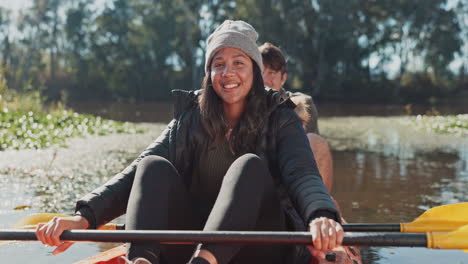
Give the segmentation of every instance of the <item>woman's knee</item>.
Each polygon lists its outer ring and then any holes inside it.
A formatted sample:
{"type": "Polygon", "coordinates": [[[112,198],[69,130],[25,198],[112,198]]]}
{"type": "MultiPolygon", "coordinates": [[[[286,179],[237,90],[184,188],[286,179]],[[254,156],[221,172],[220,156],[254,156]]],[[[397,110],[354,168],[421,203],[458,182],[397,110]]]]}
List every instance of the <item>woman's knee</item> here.
{"type": "Polygon", "coordinates": [[[257,155],[252,153],[247,153],[242,155],[235,160],[235,162],[249,163],[253,163],[253,164],[257,163],[262,162],[261,158],[257,155]]]}
{"type": "Polygon", "coordinates": [[[267,166],[265,162],[257,155],[250,153],[248,153],[241,156],[234,161],[231,165],[226,176],[230,180],[239,180],[238,178],[245,179],[249,181],[253,181],[257,179],[264,180],[264,177],[269,177],[269,171],[267,166]]]}
{"type": "Polygon", "coordinates": [[[266,170],[267,168],[266,163],[257,155],[252,153],[248,153],[241,156],[234,161],[232,165],[241,167],[243,171],[255,171],[266,170]]]}
{"type": "Polygon", "coordinates": [[[139,179],[142,183],[148,183],[156,181],[160,181],[167,177],[171,178],[176,171],[175,167],[171,163],[171,162],[164,158],[159,156],[148,156],[144,158],[138,163],[137,167],[137,171],[135,177],[139,179]]]}

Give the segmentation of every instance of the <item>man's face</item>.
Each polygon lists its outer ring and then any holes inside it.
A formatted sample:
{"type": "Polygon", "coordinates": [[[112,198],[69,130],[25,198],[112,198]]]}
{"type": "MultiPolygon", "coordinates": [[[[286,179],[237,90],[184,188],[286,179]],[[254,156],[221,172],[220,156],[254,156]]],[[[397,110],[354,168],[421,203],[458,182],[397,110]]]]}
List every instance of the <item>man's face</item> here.
{"type": "Polygon", "coordinates": [[[280,91],[287,79],[287,73],[282,73],[281,71],[277,71],[271,68],[266,65],[264,65],[263,77],[265,85],[275,90],[280,91]]]}

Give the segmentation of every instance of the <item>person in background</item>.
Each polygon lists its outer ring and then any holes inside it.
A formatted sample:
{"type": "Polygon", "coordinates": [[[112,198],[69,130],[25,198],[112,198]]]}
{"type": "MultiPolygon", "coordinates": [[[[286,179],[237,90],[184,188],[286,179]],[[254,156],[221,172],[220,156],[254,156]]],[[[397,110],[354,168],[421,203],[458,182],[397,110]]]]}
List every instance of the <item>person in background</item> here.
{"type": "Polygon", "coordinates": [[[43,244],[57,247],[53,254],[62,252],[70,247],[71,243],[59,241],[59,237],[64,230],[94,228],[101,226],[121,215],[126,213],[126,230],[197,230],[214,231],[218,230],[247,231],[310,231],[313,244],[307,248],[302,245],[291,246],[285,245],[251,246],[213,244],[185,245],[167,245],[149,242],[129,244],[127,258],[136,263],[204,264],[309,263],[311,254],[321,259],[325,258],[325,252],[341,245],[344,234],[339,213],[323,183],[300,118],[293,111],[294,104],[288,99],[284,100],[278,92],[265,89],[262,76],[263,65],[262,58],[256,43],[258,36],[254,28],[246,22],[226,20],[207,38],[207,50],[205,58],[205,74],[201,91],[172,91],[175,97],[174,118],[162,133],[133,163],[102,186],[78,200],[74,217],[56,218],[47,223],[38,225],[36,235],[43,244]]]}
{"type": "Polygon", "coordinates": [[[295,111],[301,119],[316,161],[317,165],[326,187],[329,192],[331,191],[333,182],[333,163],[331,151],[329,145],[325,139],[319,135],[318,120],[318,112],[311,96],[298,92],[289,92],[284,89],[284,85],[288,78],[286,58],[280,48],[268,42],[258,47],[262,56],[264,66],[263,77],[265,85],[281,93],[284,98],[290,98],[296,105],[295,111]]]}

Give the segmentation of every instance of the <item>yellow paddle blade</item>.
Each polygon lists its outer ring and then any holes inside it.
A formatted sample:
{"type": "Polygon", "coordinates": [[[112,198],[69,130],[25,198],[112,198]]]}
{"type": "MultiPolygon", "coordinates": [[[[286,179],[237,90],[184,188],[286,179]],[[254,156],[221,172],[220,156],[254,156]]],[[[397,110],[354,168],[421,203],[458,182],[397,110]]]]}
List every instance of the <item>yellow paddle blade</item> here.
{"type": "MultiPolygon", "coordinates": [[[[70,217],[70,215],[66,215],[53,213],[35,213],[37,214],[32,214],[25,217],[21,219],[16,223],[12,226],[12,228],[17,229],[35,229],[39,223],[44,223],[48,222],[54,218],[55,217],[70,217]]],[[[102,226],[101,226],[97,229],[102,230],[116,230],[118,225],[114,224],[107,224],[102,226]]]]}
{"type": "Polygon", "coordinates": [[[468,253],[468,225],[467,225],[460,228],[450,232],[427,232],[427,247],[437,249],[460,249],[468,253]]]}
{"type": "Polygon", "coordinates": [[[428,210],[412,222],[408,223],[401,223],[400,228],[401,232],[408,233],[421,233],[433,231],[434,232],[447,232],[458,229],[463,226],[468,225],[468,203],[459,203],[455,204],[452,204],[435,207],[428,210]]]}
{"type": "Polygon", "coordinates": [[[109,224],[103,225],[98,228],[100,230],[117,230],[117,224],[113,224],[111,223],[109,224]]]}
{"type": "MultiPolygon", "coordinates": [[[[50,213],[35,213],[37,214],[32,214],[25,217],[19,220],[19,221],[12,225],[13,230],[14,229],[35,229],[39,223],[45,223],[49,221],[55,217],[55,216],[62,217],[70,217],[67,215],[58,214],[50,213]]],[[[2,246],[16,241],[0,241],[0,246],[2,246]]]]}
{"type": "Polygon", "coordinates": [[[12,226],[12,228],[18,229],[35,229],[37,224],[41,223],[45,223],[51,220],[55,217],[70,217],[69,215],[65,215],[52,213],[35,213],[37,214],[32,214],[25,217],[21,219],[12,226]]]}
{"type": "MultiPolygon", "coordinates": [[[[70,215],[66,215],[53,213],[36,213],[27,216],[19,220],[19,221],[12,225],[13,230],[14,229],[35,229],[39,223],[44,223],[48,222],[54,218],[55,217],[70,217],[70,215]]],[[[101,226],[97,229],[104,230],[116,230],[118,225],[114,224],[107,224],[102,226],[101,226]]],[[[15,241],[0,241],[0,246],[14,242],[15,241]]]]}

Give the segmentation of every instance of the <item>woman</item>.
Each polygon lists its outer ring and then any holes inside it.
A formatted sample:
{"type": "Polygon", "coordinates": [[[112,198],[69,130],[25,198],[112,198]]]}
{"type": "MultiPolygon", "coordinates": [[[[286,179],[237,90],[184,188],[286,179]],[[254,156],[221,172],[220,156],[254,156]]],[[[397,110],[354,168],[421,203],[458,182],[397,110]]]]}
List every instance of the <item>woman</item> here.
{"type": "MultiPolygon", "coordinates": [[[[39,240],[50,246],[58,246],[54,254],[62,252],[72,244],[59,242],[59,237],[63,230],[74,229],[97,228],[126,212],[126,229],[157,230],[260,230],[277,231],[310,229],[315,247],[310,249],[313,255],[324,258],[325,251],[341,244],[343,233],[338,214],[324,186],[317,169],[300,120],[293,110],[294,105],[289,101],[282,101],[275,91],[265,91],[262,76],[262,59],[256,45],[257,34],[252,26],[242,21],[227,20],[214,31],[207,40],[207,50],[205,60],[205,76],[201,92],[174,91],[176,99],[175,118],[157,140],[152,144],[128,167],[105,184],[77,202],[76,216],[69,218],[57,218],[46,224],[37,226],[36,234],[39,240]]],[[[153,263],[185,263],[191,257],[189,263],[306,263],[307,258],[302,247],[274,246],[248,246],[203,244],[196,246],[166,246],[155,243],[130,243],[127,258],[134,260],[143,258],[153,263]]]]}

